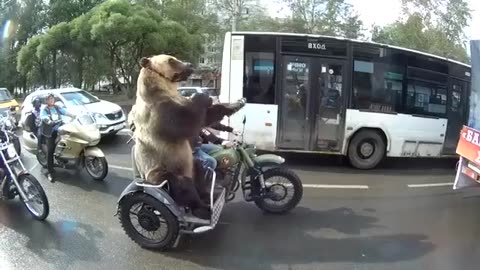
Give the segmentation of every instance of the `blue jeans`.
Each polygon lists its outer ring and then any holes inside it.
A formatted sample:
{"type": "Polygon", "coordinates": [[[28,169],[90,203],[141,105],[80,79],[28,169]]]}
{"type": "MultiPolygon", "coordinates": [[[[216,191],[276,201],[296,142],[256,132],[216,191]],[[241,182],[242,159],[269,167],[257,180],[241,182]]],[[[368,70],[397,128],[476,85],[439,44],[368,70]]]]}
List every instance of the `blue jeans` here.
{"type": "Polygon", "coordinates": [[[214,144],[202,144],[201,146],[194,149],[193,154],[195,158],[201,161],[204,168],[211,167],[209,168],[215,169],[217,165],[217,162],[215,158],[211,157],[208,153],[220,147],[214,144]]]}

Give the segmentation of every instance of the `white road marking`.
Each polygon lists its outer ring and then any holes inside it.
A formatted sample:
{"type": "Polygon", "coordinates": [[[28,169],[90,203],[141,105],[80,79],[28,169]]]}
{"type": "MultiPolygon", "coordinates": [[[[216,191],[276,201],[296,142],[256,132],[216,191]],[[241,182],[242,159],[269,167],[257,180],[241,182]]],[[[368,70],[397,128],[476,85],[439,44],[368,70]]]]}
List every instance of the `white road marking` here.
{"type": "MultiPolygon", "coordinates": [[[[369,189],[369,186],[365,185],[340,185],[320,184],[303,184],[304,189],[305,188],[330,189],[369,189]]],[[[128,171],[132,171],[132,168],[122,166],[114,165],[109,165],[109,167],[115,169],[128,171]]]]}
{"type": "Polygon", "coordinates": [[[419,184],[408,184],[407,186],[410,188],[414,188],[431,187],[436,187],[447,186],[451,186],[455,183],[453,182],[447,182],[445,183],[437,183],[419,184]]]}
{"type": "Polygon", "coordinates": [[[121,170],[129,171],[133,171],[132,168],[128,167],[121,166],[115,165],[113,165],[109,164],[108,167],[111,168],[121,170]]]}
{"type": "Polygon", "coordinates": [[[369,186],[367,185],[342,185],[324,184],[303,184],[303,187],[308,188],[330,189],[369,189],[369,186]]]}

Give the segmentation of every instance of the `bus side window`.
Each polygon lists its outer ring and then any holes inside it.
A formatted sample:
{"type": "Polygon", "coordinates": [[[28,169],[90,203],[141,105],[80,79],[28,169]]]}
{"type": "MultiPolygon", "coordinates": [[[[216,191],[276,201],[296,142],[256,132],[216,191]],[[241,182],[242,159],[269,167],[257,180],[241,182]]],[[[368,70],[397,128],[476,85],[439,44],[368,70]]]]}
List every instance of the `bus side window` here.
{"type": "Polygon", "coordinates": [[[407,85],[408,84],[406,108],[405,107],[407,113],[426,115],[441,117],[446,117],[447,109],[448,68],[447,64],[435,59],[430,59],[430,61],[426,61],[427,57],[411,56],[409,58],[407,73],[408,75],[407,85]],[[441,73],[445,71],[446,69],[447,73],[441,73]]]}
{"type": "Polygon", "coordinates": [[[244,74],[243,96],[246,98],[248,103],[269,104],[275,104],[275,79],[274,75],[275,69],[275,39],[270,37],[247,37],[245,39],[245,61],[244,74]]]}
{"type": "Polygon", "coordinates": [[[397,112],[401,110],[402,102],[402,93],[403,87],[402,83],[403,79],[403,72],[401,67],[389,62],[385,63],[379,62],[383,59],[376,59],[372,61],[354,60],[353,89],[353,105],[355,109],[359,109],[382,112],[397,112]]]}

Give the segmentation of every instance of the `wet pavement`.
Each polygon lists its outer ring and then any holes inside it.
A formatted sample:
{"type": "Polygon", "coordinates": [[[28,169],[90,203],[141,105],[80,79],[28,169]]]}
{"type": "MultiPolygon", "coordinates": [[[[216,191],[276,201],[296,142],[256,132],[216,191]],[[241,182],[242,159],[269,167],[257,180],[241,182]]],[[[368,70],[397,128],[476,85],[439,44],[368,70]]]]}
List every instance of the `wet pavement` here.
{"type": "MultiPolygon", "coordinates": [[[[299,206],[287,215],[276,216],[264,214],[253,204],[242,202],[240,192],[234,201],[226,206],[218,227],[213,231],[200,235],[182,237],[177,249],[162,253],[141,249],[125,235],[115,215],[117,198],[130,181],[131,173],[128,169],[130,163],[129,152],[130,147],[124,144],[128,137],[119,136],[99,145],[107,154],[110,170],[105,182],[94,182],[83,172],[58,170],[59,176],[57,183],[49,183],[36,166],[32,171],[44,187],[50,201],[51,211],[46,222],[33,221],[20,201],[0,202],[0,269],[239,269],[402,269],[477,269],[480,262],[480,190],[453,191],[448,184],[454,180],[454,161],[416,161],[390,160],[382,168],[371,171],[357,171],[341,164],[337,158],[287,154],[287,159],[305,183],[304,197],[299,206]]],[[[29,169],[37,163],[32,155],[24,153],[23,158],[29,169]]]]}

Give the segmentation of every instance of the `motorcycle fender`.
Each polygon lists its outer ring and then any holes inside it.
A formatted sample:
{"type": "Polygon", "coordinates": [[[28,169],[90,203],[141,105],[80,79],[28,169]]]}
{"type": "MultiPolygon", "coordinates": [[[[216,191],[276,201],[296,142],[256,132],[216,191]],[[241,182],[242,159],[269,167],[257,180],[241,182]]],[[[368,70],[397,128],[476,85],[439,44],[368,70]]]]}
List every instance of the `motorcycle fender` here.
{"type": "Polygon", "coordinates": [[[167,192],[162,189],[147,187],[141,187],[136,185],[135,182],[131,182],[125,189],[122,193],[117,203],[118,205],[126,197],[137,192],[143,192],[153,197],[166,206],[178,219],[183,220],[182,212],[173,199],[169,195],[167,192]]]}
{"type": "Polygon", "coordinates": [[[101,149],[97,147],[89,147],[84,150],[84,156],[102,157],[105,157],[105,155],[101,149]]]}
{"type": "Polygon", "coordinates": [[[29,152],[35,154],[37,150],[37,138],[33,133],[24,131],[22,135],[23,144],[23,148],[27,150],[29,152]]]}
{"type": "Polygon", "coordinates": [[[262,167],[269,166],[273,166],[283,164],[285,161],[286,160],[282,157],[277,155],[271,154],[262,154],[264,155],[260,155],[254,158],[254,162],[262,167]]]}

